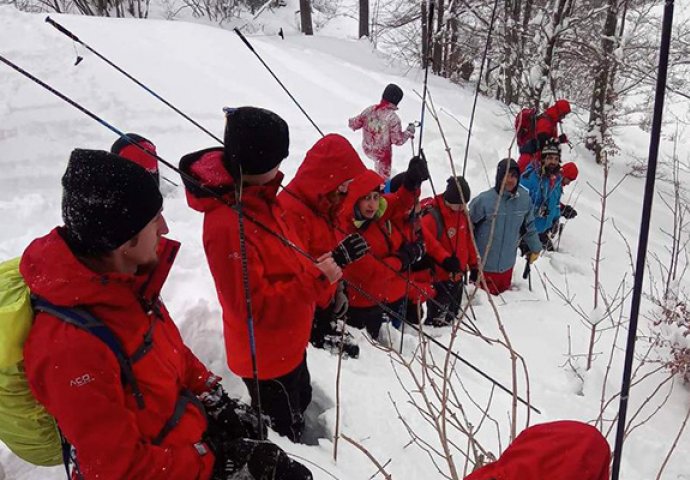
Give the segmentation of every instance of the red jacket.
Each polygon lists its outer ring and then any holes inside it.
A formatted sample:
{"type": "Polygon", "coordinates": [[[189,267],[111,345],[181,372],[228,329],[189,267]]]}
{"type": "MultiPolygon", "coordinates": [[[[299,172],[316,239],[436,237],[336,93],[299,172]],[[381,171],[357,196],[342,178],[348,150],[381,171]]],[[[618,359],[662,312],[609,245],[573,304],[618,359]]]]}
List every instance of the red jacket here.
{"type": "MultiPolygon", "coordinates": [[[[456,254],[463,272],[477,265],[477,255],[472,240],[467,218],[463,211],[455,212],[448,208],[444,202],[442,193],[434,198],[426,199],[423,203],[437,210],[440,214],[442,219],[439,223],[431,212],[426,213],[422,218],[422,225],[425,245],[427,252],[439,266],[447,257],[456,254]]],[[[436,281],[445,281],[450,279],[449,273],[439,267],[436,271],[436,281]]]]}
{"type": "MultiPolygon", "coordinates": [[[[540,144],[549,139],[556,139],[559,137],[558,128],[558,124],[565,116],[571,112],[571,106],[567,100],[562,99],[556,101],[555,104],[548,108],[537,118],[534,133],[534,138],[540,139],[540,144]]],[[[537,151],[534,153],[521,153],[518,160],[518,166],[522,174],[531,163],[538,169],[541,161],[541,152],[537,151]]]]}
{"type": "Polygon", "coordinates": [[[341,216],[342,228],[350,232],[359,232],[366,240],[370,247],[370,252],[359,260],[346,268],[343,276],[347,281],[364,290],[367,294],[363,294],[350,286],[348,290],[349,303],[351,307],[362,308],[375,306],[377,302],[388,303],[396,301],[403,297],[407,289],[407,282],[404,274],[398,274],[402,264],[396,254],[401,245],[406,241],[403,230],[394,226],[414,204],[414,194],[403,188],[394,193],[382,196],[385,209],[379,217],[358,227],[355,223],[354,210],[357,201],[383,183],[383,179],[373,171],[367,170],[351,183],[343,204],[341,216]]]}
{"type": "MultiPolygon", "coordinates": [[[[263,186],[244,186],[242,199],[248,271],[255,336],[259,379],[271,379],[284,375],[295,369],[303,359],[310,335],[312,320],[316,302],[323,291],[330,288],[330,284],[310,260],[299,254],[274,235],[250,220],[249,215],[273,232],[287,238],[299,248],[304,248],[296,233],[285,221],[285,212],[275,198],[283,175],[279,172],[275,179],[263,186]]],[[[229,205],[235,204],[234,184],[222,165],[222,149],[216,148],[190,154],[181,159],[180,168],[222,195],[228,205],[186,181],[187,201],[192,208],[204,213],[203,242],[206,255],[223,311],[225,341],[229,368],[237,375],[246,378],[252,377],[252,365],[247,320],[246,302],[243,281],[238,215],[229,205]]]]}
{"type": "MultiPolygon", "coordinates": [[[[197,395],[208,389],[206,382],[212,375],[184,344],[177,328],[160,302],[160,317],[155,324],[152,349],[133,365],[133,371],[146,407],[139,410],[129,386],[123,388],[120,366],[110,348],[93,335],[45,313],[38,313],[24,348],[24,357],[27,377],[34,396],[56,419],[63,433],[76,450],[80,469],[85,479],[115,480],[124,479],[209,479],[214,461],[213,454],[199,455],[193,445],[202,439],[207,426],[204,415],[194,405],[188,404],[180,422],[158,447],[151,443],[171,416],[181,390],[187,388],[197,395]]],[[[171,255],[163,255],[156,271],[146,277],[121,274],[96,274],[76,259],[56,229],[46,236],[33,241],[22,255],[20,271],[32,292],[57,306],[71,307],[82,306],[107,325],[118,339],[129,357],[142,343],[142,338],[156,314],[147,314],[141,305],[142,286],[146,285],[146,301],[156,301],[179,244],[162,239],[162,246],[170,248],[171,255]]]]}
{"type": "Polygon", "coordinates": [[[472,473],[464,480],[609,480],[610,448],[605,438],[593,427],[583,423],[572,421],[558,421],[531,427],[522,432],[496,461],[472,473]]]}
{"type": "MultiPolygon", "coordinates": [[[[367,170],[353,147],[343,136],[330,134],[322,138],[310,149],[292,181],[278,194],[278,199],[285,212],[286,221],[297,233],[310,254],[316,258],[332,250],[345,237],[336,227],[340,205],[333,206],[327,198],[328,194],[336,190],[339,185],[367,170]]],[[[328,305],[335,290],[331,289],[330,294],[318,304],[323,307],[328,305]]]]}

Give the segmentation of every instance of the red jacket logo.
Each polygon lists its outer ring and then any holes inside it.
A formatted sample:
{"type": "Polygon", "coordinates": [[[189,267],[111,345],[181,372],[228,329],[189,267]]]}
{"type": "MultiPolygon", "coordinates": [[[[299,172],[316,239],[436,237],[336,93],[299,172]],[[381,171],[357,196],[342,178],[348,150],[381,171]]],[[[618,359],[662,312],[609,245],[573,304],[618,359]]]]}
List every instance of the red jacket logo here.
{"type": "Polygon", "coordinates": [[[82,387],[95,380],[89,373],[83,375],[70,380],[70,387],[82,387]]]}

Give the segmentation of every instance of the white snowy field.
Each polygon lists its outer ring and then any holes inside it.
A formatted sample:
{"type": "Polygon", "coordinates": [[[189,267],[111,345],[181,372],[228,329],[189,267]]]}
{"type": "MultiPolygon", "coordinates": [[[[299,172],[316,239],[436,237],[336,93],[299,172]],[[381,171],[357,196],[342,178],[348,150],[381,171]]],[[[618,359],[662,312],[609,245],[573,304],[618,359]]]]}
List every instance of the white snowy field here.
{"type": "MultiPolygon", "coordinates": [[[[596,319],[603,309],[593,312],[594,262],[600,201],[588,184],[600,189],[603,175],[582,146],[564,152],[565,161],[576,161],[580,169],[579,181],[566,189],[565,198],[575,203],[580,215],[566,225],[558,253],[544,253],[533,274],[532,291],[521,277],[523,261],[517,262],[513,290],[494,300],[515,349],[524,357],[529,371],[531,402],[543,412],[528,419],[533,424],[564,418],[592,422],[599,414],[603,388],[607,400],[620,388],[625,330],[619,333],[609,376],[605,377],[615,332],[612,328],[597,337],[593,368],[586,372],[582,355],[573,360],[579,375],[565,365],[569,348],[576,356],[587,352],[589,329],[571,307],[558,297],[551,284],[566,292],[585,315],[596,319]]],[[[53,15],[80,38],[158,92],[218,136],[223,134],[222,106],[257,105],[277,112],[290,124],[291,149],[283,168],[289,180],[306,152],[320,136],[232,31],[181,22],[126,20],[53,15]]],[[[0,260],[18,256],[30,241],[60,223],[60,179],[71,150],[76,147],[108,149],[117,136],[4,65],[0,66],[0,260]]],[[[175,164],[184,153],[214,145],[213,140],[91,54],[44,23],[44,15],[22,14],[8,6],[0,7],[0,53],[125,132],[138,132],[154,141],[161,156],[175,164]],[[74,67],[77,53],[85,59],[74,67]]],[[[372,51],[368,43],[337,37],[251,36],[250,41],[323,131],[345,134],[359,148],[360,134],[347,130],[347,119],[377,101],[385,84],[395,82],[406,92],[399,113],[404,123],[419,119],[421,102],[412,90],[422,91],[423,71],[408,69],[372,51]]],[[[425,452],[413,444],[392,403],[420,436],[436,448],[438,439],[408,402],[388,354],[367,344],[357,331],[362,349],[361,358],[343,362],[341,401],[341,431],[367,448],[396,480],[443,478],[425,452]]],[[[222,342],[220,310],[201,246],[201,215],[187,208],[182,187],[170,188],[164,206],[172,236],[184,244],[162,296],[192,350],[218,374],[233,393],[247,399],[243,384],[228,371],[222,342]]],[[[310,347],[309,358],[315,397],[309,412],[308,435],[316,445],[294,445],[275,435],[271,438],[291,453],[309,460],[315,478],[367,479],[377,470],[363,454],[344,441],[339,442],[337,463],[333,461],[336,357],[310,347]]],[[[689,389],[678,381],[669,393],[668,383],[644,406],[625,445],[621,479],[654,480],[690,405],[689,389]],[[667,397],[667,401],[649,421],[644,421],[667,397]]],[[[627,290],[633,285],[626,240],[636,255],[644,180],[628,177],[608,199],[602,258],[602,287],[611,297],[625,277],[627,290]]],[[[512,116],[499,104],[480,97],[466,172],[474,195],[493,184],[496,161],[507,155],[512,136],[512,116]]],[[[468,126],[473,92],[430,75],[429,86],[458,169],[468,134],[451,116],[468,126]]],[[[512,382],[508,351],[463,333],[454,347],[459,354],[508,386],[512,382]]],[[[644,155],[648,147],[648,134],[632,127],[616,132],[623,151],[612,163],[609,185],[616,185],[628,171],[629,155],[644,155]]],[[[428,116],[423,141],[436,187],[442,189],[451,171],[438,128],[428,116]]],[[[20,461],[2,446],[0,459],[6,479],[63,479],[63,468],[41,469],[20,461]]],[[[664,479],[689,480],[690,433],[685,432],[663,474],[664,479]]],[[[667,241],[660,229],[669,229],[672,217],[656,198],[648,252],[664,256],[667,241]]],[[[500,447],[508,444],[510,397],[496,390],[489,410],[500,429],[500,447]]],[[[460,364],[456,367],[466,389],[479,404],[487,404],[492,385],[460,364]]],[[[478,326],[488,337],[499,338],[498,326],[486,296],[478,295],[474,306],[478,326]]],[[[629,418],[667,376],[662,370],[641,381],[631,392],[629,418]]],[[[478,435],[485,447],[499,454],[498,428],[486,421],[478,435]]],[[[651,305],[646,298],[641,305],[640,335],[648,336],[651,305]]],[[[407,144],[395,150],[394,169],[403,170],[412,150],[407,144]]],[[[614,433],[608,431],[617,409],[617,401],[606,411],[604,429],[612,446],[614,433]]],[[[478,424],[483,414],[463,397],[470,422],[478,424]]],[[[571,118],[564,126],[573,139],[581,125],[571,118]]],[[[528,421],[525,408],[519,408],[518,426],[522,430],[528,421]]],[[[405,343],[407,355],[418,340],[410,334],[405,343]]],[[[398,368],[400,379],[409,387],[409,374],[398,368]]],[[[526,396],[524,376],[519,375],[520,396],[526,396]]],[[[443,342],[448,342],[446,331],[431,332],[443,342]]],[[[179,184],[179,177],[163,168],[163,174],[179,184]]],[[[637,379],[657,366],[641,366],[637,379]]],[[[641,339],[637,351],[644,352],[649,345],[641,339]]],[[[462,454],[456,452],[456,461],[463,470],[462,454]]],[[[622,311],[627,317],[630,307],[628,298],[622,311]]],[[[328,31],[341,37],[338,27],[328,31]]]]}

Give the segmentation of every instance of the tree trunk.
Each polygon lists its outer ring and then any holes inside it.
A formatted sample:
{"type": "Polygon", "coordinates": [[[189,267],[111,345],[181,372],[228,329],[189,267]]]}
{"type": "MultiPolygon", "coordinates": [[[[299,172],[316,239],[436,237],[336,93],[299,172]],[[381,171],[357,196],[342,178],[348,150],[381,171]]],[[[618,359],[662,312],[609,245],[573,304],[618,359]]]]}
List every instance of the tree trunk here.
{"type": "Polygon", "coordinates": [[[521,0],[506,0],[504,7],[504,25],[505,30],[504,34],[503,59],[503,100],[505,104],[509,105],[518,101],[517,95],[521,73],[519,67],[524,51],[520,48],[521,44],[519,37],[521,0]]]}
{"type": "Polygon", "coordinates": [[[444,40],[444,0],[437,0],[436,5],[436,32],[433,38],[433,56],[432,71],[436,74],[441,74],[442,66],[442,52],[444,40]]]}
{"type": "Polygon", "coordinates": [[[594,73],[594,86],[590,106],[590,112],[586,142],[586,147],[594,153],[596,162],[602,164],[602,152],[609,128],[607,116],[607,107],[612,101],[613,92],[608,92],[614,82],[611,77],[616,67],[616,61],[612,54],[616,46],[616,31],[618,15],[618,0],[608,0],[606,16],[603,26],[600,57],[594,73]]]}
{"type": "Polygon", "coordinates": [[[359,38],[365,37],[369,37],[369,0],[359,0],[359,38]]]}
{"type": "Polygon", "coordinates": [[[306,35],[313,35],[312,15],[311,4],[311,0],[300,0],[300,11],[301,31],[306,35]]]}

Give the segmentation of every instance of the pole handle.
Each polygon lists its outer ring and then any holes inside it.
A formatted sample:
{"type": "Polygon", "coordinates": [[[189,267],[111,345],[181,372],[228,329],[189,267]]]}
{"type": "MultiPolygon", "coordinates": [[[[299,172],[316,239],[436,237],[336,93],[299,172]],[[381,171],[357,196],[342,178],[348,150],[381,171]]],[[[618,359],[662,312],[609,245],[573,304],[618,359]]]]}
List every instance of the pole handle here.
{"type": "Polygon", "coordinates": [[[45,22],[50,24],[60,32],[78,43],[82,43],[80,39],[70,31],[55,21],[49,16],[45,17],[45,22]]]}
{"type": "Polygon", "coordinates": [[[246,38],[242,33],[236,26],[233,30],[240,38],[251,51],[254,52],[254,48],[252,46],[246,38]]]}

